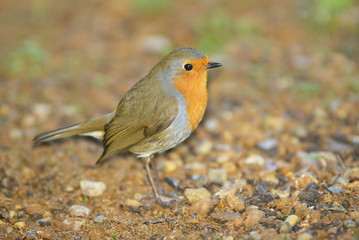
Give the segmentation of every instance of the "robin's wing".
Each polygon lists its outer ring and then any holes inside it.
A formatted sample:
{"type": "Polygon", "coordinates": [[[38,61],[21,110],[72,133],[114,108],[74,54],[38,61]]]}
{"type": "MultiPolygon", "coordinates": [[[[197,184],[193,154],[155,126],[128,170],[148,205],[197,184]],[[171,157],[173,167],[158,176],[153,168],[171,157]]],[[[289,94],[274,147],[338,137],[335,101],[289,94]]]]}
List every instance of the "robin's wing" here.
{"type": "Polygon", "coordinates": [[[104,150],[102,155],[96,164],[100,164],[108,158],[122,151],[146,138],[148,138],[166,129],[173,121],[177,115],[178,109],[178,104],[176,98],[165,94],[161,94],[155,95],[146,89],[146,92],[141,91],[142,89],[135,85],[126,95],[117,108],[117,112],[113,119],[105,126],[104,145],[104,150]]]}

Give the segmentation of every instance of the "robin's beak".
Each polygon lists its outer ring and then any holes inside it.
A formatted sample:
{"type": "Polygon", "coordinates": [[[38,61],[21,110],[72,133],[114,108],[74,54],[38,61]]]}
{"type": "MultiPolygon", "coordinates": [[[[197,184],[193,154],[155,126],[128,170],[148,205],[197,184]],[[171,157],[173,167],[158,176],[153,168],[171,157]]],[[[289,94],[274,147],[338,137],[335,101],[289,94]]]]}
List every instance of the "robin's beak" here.
{"type": "Polygon", "coordinates": [[[220,67],[223,65],[221,63],[211,62],[209,62],[205,68],[207,69],[218,68],[216,67],[220,67]]]}

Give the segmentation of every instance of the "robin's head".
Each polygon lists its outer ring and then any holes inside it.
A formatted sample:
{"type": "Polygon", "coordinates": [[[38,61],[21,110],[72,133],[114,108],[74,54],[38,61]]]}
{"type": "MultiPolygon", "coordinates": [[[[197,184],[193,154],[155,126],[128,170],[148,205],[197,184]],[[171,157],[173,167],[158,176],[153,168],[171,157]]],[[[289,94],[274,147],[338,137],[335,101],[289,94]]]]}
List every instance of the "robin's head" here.
{"type": "Polygon", "coordinates": [[[202,117],[206,107],[207,101],[207,73],[209,69],[216,68],[223,65],[219,63],[211,62],[205,54],[199,50],[192,48],[180,48],[173,51],[163,58],[153,69],[150,74],[156,74],[156,76],[149,76],[153,77],[161,82],[163,89],[172,94],[179,94],[183,96],[186,101],[186,110],[189,117],[190,125],[192,130],[195,128],[202,117]]]}
{"type": "Polygon", "coordinates": [[[162,81],[174,83],[174,80],[178,81],[179,80],[195,81],[197,82],[202,81],[207,79],[207,71],[212,68],[217,68],[223,65],[219,63],[211,62],[205,54],[201,51],[197,49],[191,48],[179,48],[169,53],[169,54],[162,58],[160,62],[155,66],[151,72],[154,74],[160,74],[159,79],[163,80],[162,81]]]}

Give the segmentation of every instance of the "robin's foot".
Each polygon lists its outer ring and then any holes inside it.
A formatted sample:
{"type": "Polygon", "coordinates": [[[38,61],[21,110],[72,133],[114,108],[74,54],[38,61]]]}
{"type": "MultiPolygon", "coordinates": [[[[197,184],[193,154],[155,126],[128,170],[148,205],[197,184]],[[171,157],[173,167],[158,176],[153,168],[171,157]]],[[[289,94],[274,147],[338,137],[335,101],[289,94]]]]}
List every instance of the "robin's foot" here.
{"type": "Polygon", "coordinates": [[[177,200],[176,198],[172,198],[161,195],[160,194],[157,198],[157,200],[158,204],[159,204],[163,207],[168,208],[172,208],[173,205],[179,202],[177,200]]]}

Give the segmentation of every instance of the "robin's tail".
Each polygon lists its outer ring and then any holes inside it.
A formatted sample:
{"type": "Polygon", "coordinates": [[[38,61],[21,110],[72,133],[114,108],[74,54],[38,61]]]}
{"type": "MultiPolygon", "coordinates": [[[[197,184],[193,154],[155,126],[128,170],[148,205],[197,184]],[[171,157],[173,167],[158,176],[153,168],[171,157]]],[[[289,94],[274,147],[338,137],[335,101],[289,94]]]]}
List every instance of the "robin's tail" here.
{"type": "Polygon", "coordinates": [[[33,138],[33,142],[36,143],[54,140],[57,139],[76,135],[80,135],[91,136],[96,138],[103,139],[104,133],[104,127],[113,117],[115,113],[111,113],[103,116],[97,117],[81,123],[75,124],[57,129],[47,132],[41,134],[33,138]]]}

